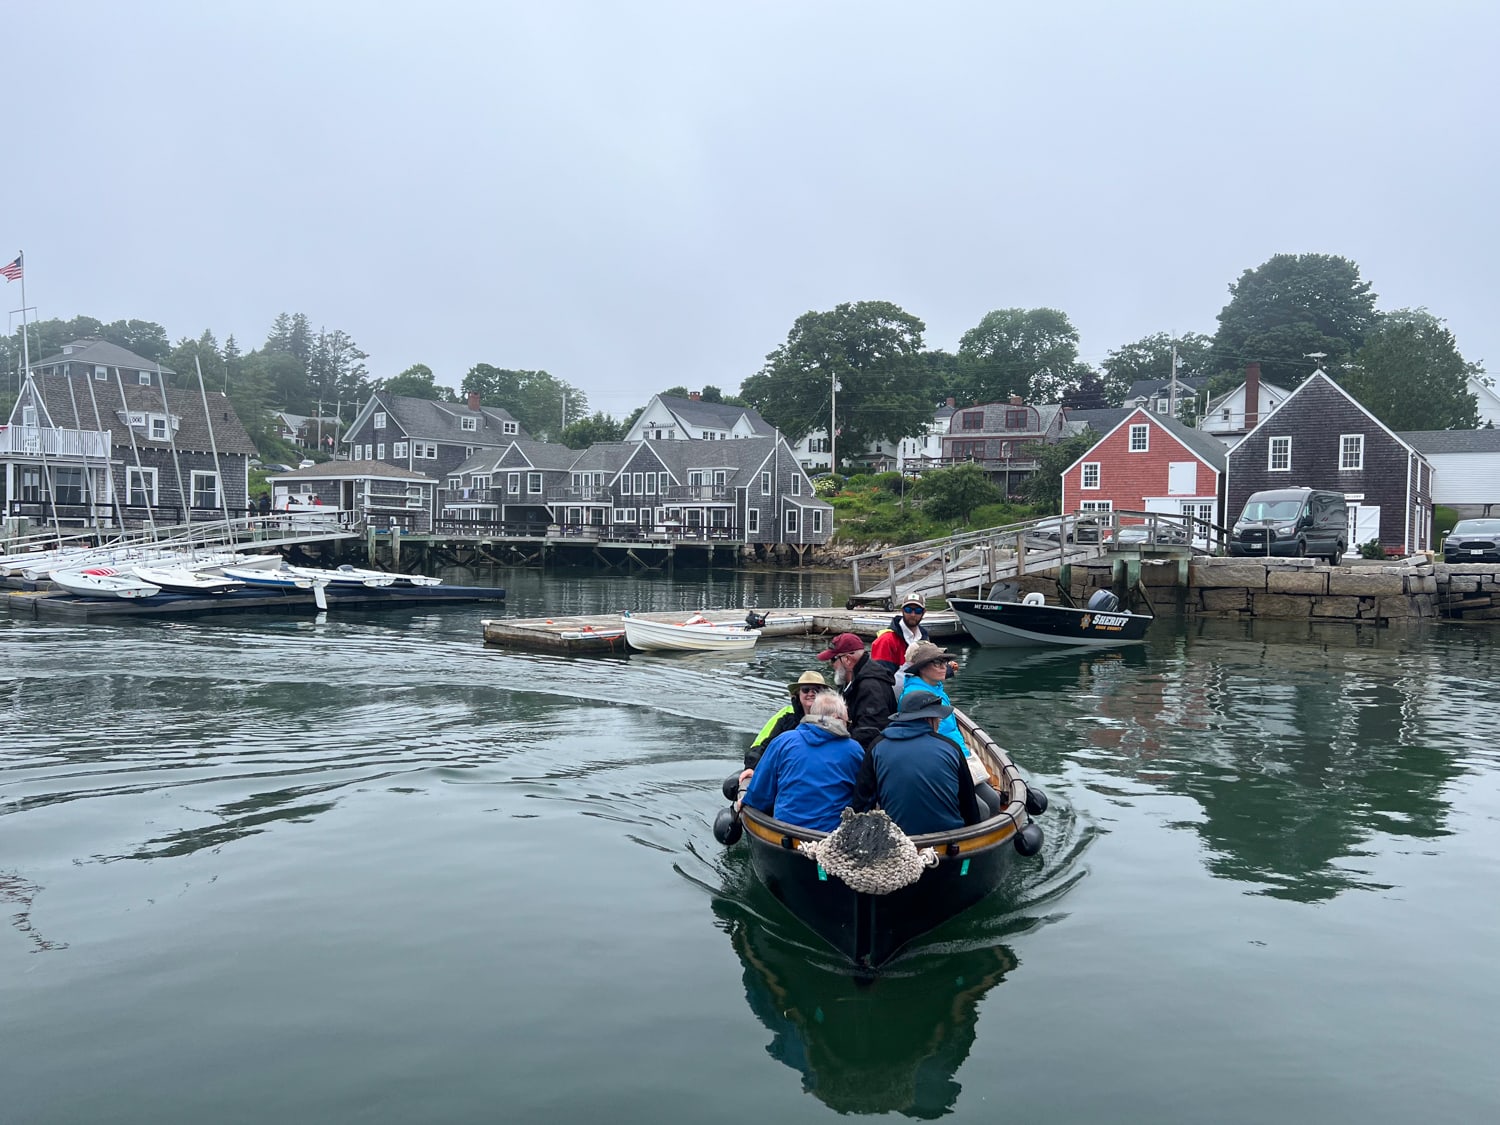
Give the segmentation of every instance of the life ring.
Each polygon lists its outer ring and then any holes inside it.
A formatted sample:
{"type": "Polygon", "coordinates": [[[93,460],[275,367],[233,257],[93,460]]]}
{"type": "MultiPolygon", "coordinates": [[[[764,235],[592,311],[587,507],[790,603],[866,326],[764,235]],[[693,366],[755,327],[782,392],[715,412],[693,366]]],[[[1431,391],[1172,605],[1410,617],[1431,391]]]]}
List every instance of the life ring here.
{"type": "Polygon", "coordinates": [[[1022,604],[1028,606],[1037,606],[1045,604],[1045,597],[1041,592],[1034,591],[1025,595],[1022,600],[1022,604]]]}

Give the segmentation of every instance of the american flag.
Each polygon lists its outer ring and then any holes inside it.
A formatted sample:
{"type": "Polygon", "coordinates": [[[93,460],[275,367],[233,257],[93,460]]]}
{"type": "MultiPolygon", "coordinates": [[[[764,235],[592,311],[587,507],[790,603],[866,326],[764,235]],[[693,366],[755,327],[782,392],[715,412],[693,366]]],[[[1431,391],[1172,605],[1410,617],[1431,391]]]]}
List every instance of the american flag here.
{"type": "Polygon", "coordinates": [[[16,259],[10,263],[0,267],[0,275],[3,275],[7,281],[13,281],[21,279],[23,275],[23,259],[24,255],[19,255],[16,259]]]}

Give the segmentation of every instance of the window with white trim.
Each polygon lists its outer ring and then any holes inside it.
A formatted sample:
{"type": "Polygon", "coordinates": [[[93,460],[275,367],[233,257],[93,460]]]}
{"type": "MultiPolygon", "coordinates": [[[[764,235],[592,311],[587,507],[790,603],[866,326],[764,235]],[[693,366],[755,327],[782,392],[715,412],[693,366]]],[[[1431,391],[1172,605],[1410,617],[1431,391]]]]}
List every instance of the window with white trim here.
{"type": "Polygon", "coordinates": [[[502,430],[505,435],[514,435],[518,433],[518,423],[513,421],[507,421],[502,423],[502,430]]]}
{"type": "Polygon", "coordinates": [[[1101,512],[1112,512],[1112,500],[1092,500],[1090,501],[1081,501],[1078,508],[1082,511],[1101,512]]]}
{"type": "Polygon", "coordinates": [[[99,381],[104,381],[107,379],[108,371],[107,367],[101,366],[94,366],[94,378],[99,381]]]}
{"type": "Polygon", "coordinates": [[[796,534],[799,526],[799,510],[795,507],[790,507],[786,509],[785,518],[785,529],[788,534],[796,534]]]}
{"type": "Polygon", "coordinates": [[[191,476],[192,508],[210,509],[219,507],[219,475],[215,472],[192,471],[191,476]]]}
{"type": "Polygon", "coordinates": [[[1101,472],[1101,462],[1084,462],[1081,467],[1080,488],[1085,489],[1095,490],[1100,488],[1101,472]]]}
{"type": "Polygon", "coordinates": [[[1291,444],[1292,440],[1290,436],[1278,436],[1269,438],[1268,455],[1268,471],[1290,471],[1291,465],[1291,444]]]}
{"type": "Polygon", "coordinates": [[[823,511],[820,509],[811,509],[811,519],[812,523],[811,530],[812,534],[821,534],[823,530],[823,511]]]}
{"type": "Polygon", "coordinates": [[[487,474],[475,474],[472,478],[472,488],[489,489],[491,485],[491,477],[487,474]]]}
{"type": "Polygon", "coordinates": [[[645,486],[645,475],[642,473],[633,473],[633,481],[634,491],[636,495],[646,495],[645,486]]]}
{"type": "Polygon", "coordinates": [[[763,471],[760,476],[760,487],[762,496],[770,496],[772,487],[771,483],[772,475],[770,471],[763,471]]]}
{"type": "Polygon", "coordinates": [[[157,470],[153,468],[145,468],[130,466],[126,468],[128,504],[132,506],[155,506],[157,502],[157,470]]]}
{"type": "Polygon", "coordinates": [[[1347,434],[1340,437],[1340,463],[1339,467],[1341,471],[1355,471],[1362,470],[1363,466],[1364,434],[1347,434]]]}
{"type": "Polygon", "coordinates": [[[688,482],[690,487],[701,487],[703,483],[703,473],[699,470],[690,470],[688,476],[688,482]]]}
{"type": "Polygon", "coordinates": [[[386,446],[384,442],[377,443],[376,452],[376,460],[384,460],[386,456],[386,446]]]}
{"type": "Polygon", "coordinates": [[[802,475],[799,473],[794,473],[791,478],[791,495],[796,496],[800,496],[802,492],[801,486],[802,484],[802,475]]]}
{"type": "Polygon", "coordinates": [[[513,494],[520,494],[520,474],[516,472],[507,473],[507,477],[506,492],[513,494]]]}
{"type": "Polygon", "coordinates": [[[460,417],[461,430],[468,431],[477,431],[477,418],[472,415],[466,415],[460,417]]]}
{"type": "Polygon", "coordinates": [[[150,435],[153,440],[166,440],[168,436],[167,418],[159,415],[153,415],[150,419],[150,435]]]}
{"type": "Polygon", "coordinates": [[[637,520],[637,509],[633,508],[615,508],[613,511],[613,522],[619,523],[634,524],[637,520]]]}
{"type": "Polygon", "coordinates": [[[373,416],[372,425],[374,429],[382,429],[386,428],[387,422],[387,414],[382,411],[376,411],[373,416]]]}
{"type": "Polygon", "coordinates": [[[438,446],[434,443],[413,442],[413,453],[416,458],[427,459],[438,459],[438,446]]]}
{"type": "Polygon", "coordinates": [[[408,458],[409,452],[409,443],[405,442],[395,442],[392,446],[392,454],[395,459],[402,460],[408,458]]]}
{"type": "Polygon", "coordinates": [[[657,494],[657,474],[653,472],[649,472],[644,475],[645,495],[651,495],[653,496],[657,494]]]}
{"type": "Polygon", "coordinates": [[[149,372],[141,371],[138,374],[138,381],[139,385],[151,385],[151,375],[149,372]]]}
{"type": "Polygon", "coordinates": [[[670,474],[666,472],[661,472],[657,474],[658,484],[658,494],[664,496],[668,495],[670,484],[670,474]]]}
{"type": "Polygon", "coordinates": [[[1149,426],[1145,424],[1132,424],[1129,431],[1129,452],[1144,452],[1149,450],[1149,426]]]}
{"type": "Polygon", "coordinates": [[[620,495],[633,495],[632,490],[632,478],[630,473],[622,473],[619,478],[619,491],[620,495]]]}
{"type": "Polygon", "coordinates": [[[760,530],[760,510],[754,506],[747,508],[747,534],[758,534],[760,530]]]}
{"type": "Polygon", "coordinates": [[[539,472],[531,472],[527,474],[527,491],[529,495],[540,495],[543,491],[543,473],[539,472]]]}

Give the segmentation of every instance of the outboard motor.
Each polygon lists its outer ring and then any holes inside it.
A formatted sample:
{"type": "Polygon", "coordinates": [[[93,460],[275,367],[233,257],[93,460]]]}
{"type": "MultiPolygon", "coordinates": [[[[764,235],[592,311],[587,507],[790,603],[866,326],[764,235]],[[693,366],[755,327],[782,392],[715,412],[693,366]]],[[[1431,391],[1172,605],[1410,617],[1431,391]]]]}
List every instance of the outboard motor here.
{"type": "Polygon", "coordinates": [[[1118,611],[1120,606],[1120,600],[1113,592],[1107,589],[1100,589],[1091,596],[1087,604],[1087,608],[1092,611],[1109,613],[1118,611]]]}
{"type": "Polygon", "coordinates": [[[766,624],[768,615],[751,610],[746,613],[745,624],[748,629],[762,629],[766,624]]]}

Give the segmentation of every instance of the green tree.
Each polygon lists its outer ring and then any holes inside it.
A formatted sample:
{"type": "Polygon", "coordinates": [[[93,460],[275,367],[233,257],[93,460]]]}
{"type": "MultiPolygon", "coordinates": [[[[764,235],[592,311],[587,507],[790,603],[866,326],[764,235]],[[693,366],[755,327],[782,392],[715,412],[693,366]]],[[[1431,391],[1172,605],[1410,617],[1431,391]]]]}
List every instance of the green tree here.
{"type": "Polygon", "coordinates": [[[1051,445],[1040,445],[1033,450],[1039,468],[1021,486],[1020,491],[1029,503],[1045,508],[1047,513],[1058,513],[1061,502],[1061,474],[1099,440],[1099,435],[1089,427],[1078,433],[1051,445]]]}
{"type": "Polygon", "coordinates": [[[1119,405],[1110,401],[1105,382],[1096,371],[1089,370],[1081,376],[1078,383],[1064,394],[1062,401],[1063,405],[1072,409],[1085,410],[1101,409],[1119,405]]]}
{"type": "Polygon", "coordinates": [[[1392,430],[1472,429],[1478,426],[1477,398],[1466,385],[1470,376],[1482,375],[1482,368],[1461,356],[1455,338],[1442,320],[1422,309],[1403,309],[1385,315],[1339,378],[1340,385],[1392,430]]]}
{"type": "Polygon", "coordinates": [[[1158,332],[1110,351],[1101,365],[1107,406],[1123,406],[1128,391],[1134,383],[1144,381],[1166,381],[1172,375],[1172,354],[1175,345],[1178,363],[1177,372],[1179,376],[1209,375],[1214,370],[1211,357],[1213,340],[1204,334],[1189,332],[1175,337],[1165,332],[1158,332]]]}
{"type": "Polygon", "coordinates": [[[926,472],[913,488],[913,496],[921,502],[923,513],[938,519],[955,519],[967,522],[975,509],[987,504],[998,503],[1004,499],[1000,488],[991,482],[985,470],[978,465],[971,463],[948,469],[926,472]]]}
{"type": "Polygon", "coordinates": [[[313,342],[309,371],[310,393],[315,405],[320,401],[325,409],[343,402],[358,402],[368,397],[371,387],[365,362],[369,355],[358,348],[350,336],[341,330],[320,330],[313,342]]]}
{"type": "Polygon", "coordinates": [[[470,369],[462,384],[462,391],[479,393],[483,402],[505,408],[532,436],[544,440],[555,440],[567,426],[587,416],[587,397],[581,390],[545,371],[500,369],[480,362],[470,369]]]}
{"type": "Polygon", "coordinates": [[[1078,332],[1064,312],[1048,308],[1027,309],[1013,308],[991,311],[961,338],[958,355],[962,397],[977,402],[1002,401],[1015,394],[1030,402],[1057,402],[1069,388],[1080,382],[1087,367],[1078,360],[1078,332]]]}
{"type": "Polygon", "coordinates": [[[840,304],[830,311],[805,313],[795,321],[785,343],[769,354],[761,370],[744,381],[740,397],[794,441],[830,424],[830,389],[838,383],[837,419],[838,449],[858,451],[874,440],[894,440],[919,434],[931,420],[937,381],[919,360],[924,322],[885,300],[840,304]]]}
{"type": "Polygon", "coordinates": [[[1289,388],[1297,386],[1321,361],[1307,358],[1310,353],[1323,353],[1322,366],[1333,371],[1358,351],[1377,322],[1376,297],[1353,261],[1332,254],[1277,254],[1257,268],[1245,271],[1230,287],[1231,299],[1218,316],[1219,327],[1214,337],[1212,363],[1216,371],[1242,371],[1247,362],[1259,361],[1264,380],[1289,388]]]}
{"type": "Polygon", "coordinates": [[[165,363],[171,347],[165,328],[153,322],[132,319],[116,321],[99,327],[98,334],[101,338],[125,348],[148,360],[165,363]]]}
{"type": "Polygon", "coordinates": [[[562,430],[560,437],[561,443],[573,449],[583,449],[600,442],[612,442],[622,440],[627,431],[621,422],[605,412],[600,411],[572,423],[562,430]]]}
{"type": "Polygon", "coordinates": [[[397,375],[376,384],[380,389],[393,395],[437,401],[457,401],[457,394],[450,388],[437,385],[431,368],[424,364],[414,364],[397,375]]]}

